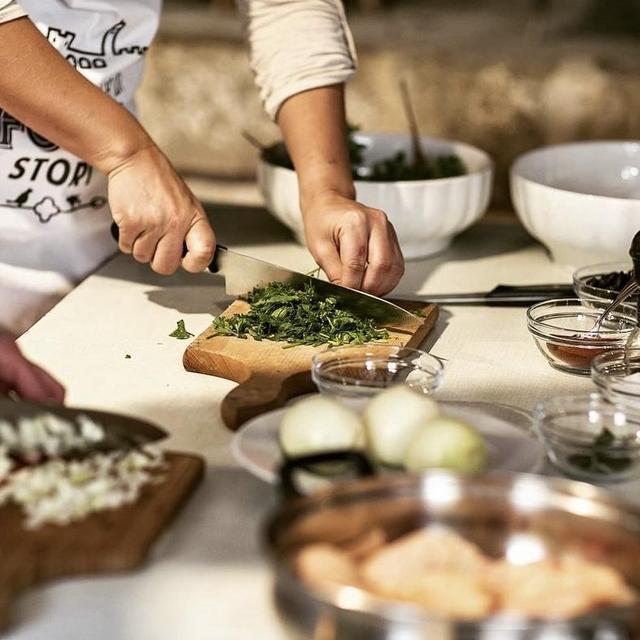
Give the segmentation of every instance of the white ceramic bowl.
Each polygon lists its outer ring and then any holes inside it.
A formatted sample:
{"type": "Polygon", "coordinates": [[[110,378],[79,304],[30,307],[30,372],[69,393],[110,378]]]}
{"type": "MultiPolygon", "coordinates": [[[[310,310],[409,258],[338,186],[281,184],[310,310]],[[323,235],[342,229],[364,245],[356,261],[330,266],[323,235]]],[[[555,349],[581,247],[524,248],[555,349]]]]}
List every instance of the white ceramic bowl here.
{"type": "Polygon", "coordinates": [[[577,268],[596,262],[628,260],[628,252],[633,237],[640,228],[640,141],[597,141],[551,146],[532,151],[519,157],[511,167],[511,194],[517,213],[528,232],[548,247],[555,261],[577,268]]]}
{"type": "MultiPolygon", "coordinates": [[[[458,154],[469,172],[465,175],[451,178],[414,181],[382,182],[355,181],[357,199],[364,204],[385,211],[396,230],[405,258],[410,259],[432,255],[447,248],[454,236],[470,226],[482,216],[488,206],[492,187],[493,163],[487,154],[479,149],[464,143],[439,139],[422,138],[424,150],[430,155],[458,154]]],[[[297,179],[295,171],[270,164],[261,159],[258,171],[258,179],[268,210],[293,231],[300,242],[304,242],[303,222],[300,211],[297,179]]],[[[411,158],[410,140],[406,134],[355,134],[356,141],[365,145],[364,160],[367,165],[389,157],[403,149],[411,158]]]]}

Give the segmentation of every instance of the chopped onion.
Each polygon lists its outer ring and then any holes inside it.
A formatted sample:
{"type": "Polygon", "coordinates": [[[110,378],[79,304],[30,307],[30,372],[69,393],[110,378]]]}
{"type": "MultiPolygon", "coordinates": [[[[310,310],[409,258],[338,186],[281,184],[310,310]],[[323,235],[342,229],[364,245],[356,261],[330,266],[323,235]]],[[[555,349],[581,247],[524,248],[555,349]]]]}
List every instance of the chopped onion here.
{"type": "Polygon", "coordinates": [[[54,459],[36,466],[26,466],[8,475],[0,488],[0,505],[13,503],[21,507],[26,518],[25,527],[33,530],[45,524],[64,525],[82,519],[95,512],[107,509],[114,509],[135,502],[146,485],[161,481],[161,474],[164,464],[161,451],[148,447],[142,450],[96,454],[80,460],[54,459]]]}

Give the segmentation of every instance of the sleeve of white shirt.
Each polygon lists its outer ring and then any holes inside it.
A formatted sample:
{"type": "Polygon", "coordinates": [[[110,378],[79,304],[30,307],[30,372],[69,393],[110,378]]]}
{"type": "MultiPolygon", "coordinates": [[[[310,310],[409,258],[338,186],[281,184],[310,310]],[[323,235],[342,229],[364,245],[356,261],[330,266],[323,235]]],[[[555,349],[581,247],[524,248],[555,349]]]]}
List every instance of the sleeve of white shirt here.
{"type": "Polygon", "coordinates": [[[270,117],[275,120],[280,107],[285,100],[302,91],[345,82],[354,74],[357,66],[357,58],[353,39],[349,29],[341,0],[236,0],[245,18],[247,35],[251,50],[251,63],[265,108],[270,117]]]}
{"type": "Polygon", "coordinates": [[[0,24],[6,22],[7,22],[26,15],[26,13],[15,0],[0,0],[0,24]]]}

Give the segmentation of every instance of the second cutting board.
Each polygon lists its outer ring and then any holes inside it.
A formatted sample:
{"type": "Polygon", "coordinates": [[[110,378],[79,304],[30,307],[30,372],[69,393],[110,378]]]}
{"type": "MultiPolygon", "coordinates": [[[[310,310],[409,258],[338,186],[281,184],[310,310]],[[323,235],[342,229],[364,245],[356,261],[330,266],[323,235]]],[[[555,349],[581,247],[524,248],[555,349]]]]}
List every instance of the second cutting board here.
{"type": "MultiPolygon", "coordinates": [[[[222,416],[225,423],[230,429],[235,430],[248,420],[267,411],[281,407],[290,399],[296,396],[314,391],[310,373],[312,354],[326,347],[298,346],[284,349],[283,344],[267,340],[259,341],[226,336],[217,336],[210,327],[191,343],[184,354],[183,363],[187,370],[224,378],[240,383],[224,399],[222,405],[222,416]]],[[[415,325],[410,332],[398,332],[390,329],[390,344],[418,348],[434,326],[438,316],[438,308],[434,305],[426,305],[412,302],[394,301],[408,310],[420,310],[424,317],[417,317],[415,325]]],[[[236,300],[221,314],[227,316],[248,312],[248,302],[236,300]]]]}

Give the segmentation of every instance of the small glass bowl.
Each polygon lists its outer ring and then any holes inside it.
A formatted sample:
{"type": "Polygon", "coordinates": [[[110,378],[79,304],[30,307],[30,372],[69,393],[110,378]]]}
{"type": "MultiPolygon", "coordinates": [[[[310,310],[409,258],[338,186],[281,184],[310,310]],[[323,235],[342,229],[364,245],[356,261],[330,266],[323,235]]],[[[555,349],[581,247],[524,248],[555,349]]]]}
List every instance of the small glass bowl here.
{"type": "Polygon", "coordinates": [[[597,356],[607,351],[624,348],[629,337],[636,325],[633,315],[620,311],[615,311],[607,315],[599,330],[595,331],[595,325],[606,304],[597,302],[586,303],[576,298],[550,300],[531,306],[527,312],[527,324],[537,346],[552,367],[565,372],[580,375],[589,375],[591,362],[597,356]]]}
{"type": "Polygon", "coordinates": [[[349,398],[370,397],[393,385],[404,384],[415,390],[424,394],[430,394],[440,385],[443,374],[443,364],[438,358],[420,350],[398,346],[373,344],[336,347],[315,354],[312,360],[312,378],[321,393],[349,398]]]}
{"type": "Polygon", "coordinates": [[[603,287],[595,287],[586,281],[596,276],[602,276],[611,273],[617,273],[621,271],[630,271],[634,268],[630,260],[626,262],[606,262],[599,264],[592,264],[576,271],[573,275],[573,287],[578,297],[582,300],[596,300],[607,303],[613,301],[619,292],[603,287]]]}
{"type": "Polygon", "coordinates": [[[609,403],[598,392],[587,395],[558,397],[538,403],[534,409],[534,429],[545,448],[549,459],[558,469],[571,477],[592,482],[609,483],[626,481],[640,475],[640,414],[627,408],[609,403]]]}
{"type": "Polygon", "coordinates": [[[600,392],[609,402],[640,411],[640,349],[635,348],[610,351],[594,358],[591,365],[591,377],[600,392]]]}

